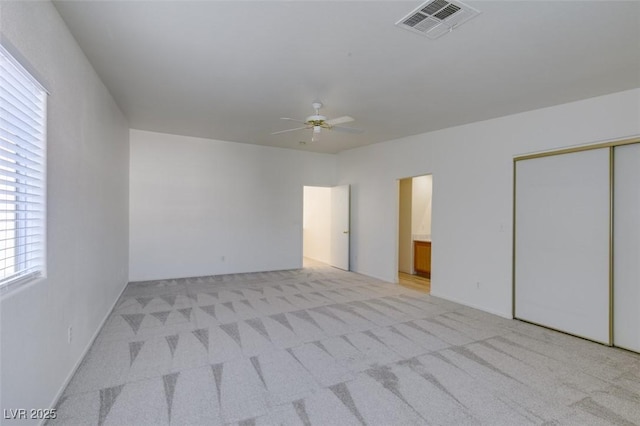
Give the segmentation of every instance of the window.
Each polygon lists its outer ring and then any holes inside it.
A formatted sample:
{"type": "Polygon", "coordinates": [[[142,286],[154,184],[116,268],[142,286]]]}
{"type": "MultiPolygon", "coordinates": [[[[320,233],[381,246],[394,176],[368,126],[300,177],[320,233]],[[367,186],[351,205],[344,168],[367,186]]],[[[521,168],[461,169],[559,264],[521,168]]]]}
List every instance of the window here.
{"type": "Polygon", "coordinates": [[[21,282],[44,275],[45,269],[45,224],[46,220],[45,201],[45,181],[46,103],[47,93],[35,80],[4,48],[0,45],[0,287],[5,287],[9,284],[21,282]]]}

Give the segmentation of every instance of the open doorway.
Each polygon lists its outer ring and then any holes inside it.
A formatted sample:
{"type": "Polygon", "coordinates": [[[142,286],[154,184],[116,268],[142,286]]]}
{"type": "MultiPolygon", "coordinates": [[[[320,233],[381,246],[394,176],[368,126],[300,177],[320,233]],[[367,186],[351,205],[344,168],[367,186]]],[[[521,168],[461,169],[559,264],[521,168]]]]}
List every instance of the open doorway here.
{"type": "Polygon", "coordinates": [[[430,292],[431,282],[431,250],[432,246],[431,235],[432,190],[433,186],[432,175],[424,175],[399,180],[398,251],[398,283],[402,285],[422,291],[430,292]]]}
{"type": "Polygon", "coordinates": [[[345,270],[349,270],[350,214],[350,185],[342,185],[333,187],[320,187],[304,186],[303,191],[303,260],[318,261],[345,270]]]}
{"type": "Polygon", "coordinates": [[[331,191],[330,187],[320,187],[304,186],[303,211],[303,258],[328,264],[330,259],[330,229],[331,223],[330,219],[331,191]]]}

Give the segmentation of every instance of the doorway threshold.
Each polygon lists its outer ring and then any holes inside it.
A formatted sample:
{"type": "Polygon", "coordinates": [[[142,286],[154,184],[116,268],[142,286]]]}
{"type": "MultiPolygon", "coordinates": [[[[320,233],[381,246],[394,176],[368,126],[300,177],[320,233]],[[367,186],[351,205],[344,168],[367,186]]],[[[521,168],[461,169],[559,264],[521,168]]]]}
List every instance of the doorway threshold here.
{"type": "Polygon", "coordinates": [[[408,288],[425,293],[430,293],[430,279],[416,275],[413,275],[402,272],[398,272],[398,283],[402,286],[408,288]]]}

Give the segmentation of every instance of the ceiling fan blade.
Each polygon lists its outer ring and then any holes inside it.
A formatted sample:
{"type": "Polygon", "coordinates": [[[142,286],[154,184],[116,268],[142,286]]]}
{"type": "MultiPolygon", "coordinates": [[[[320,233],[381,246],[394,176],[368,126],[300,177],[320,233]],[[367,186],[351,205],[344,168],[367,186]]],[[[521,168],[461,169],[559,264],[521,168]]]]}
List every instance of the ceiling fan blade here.
{"type": "Polygon", "coordinates": [[[284,117],[279,118],[282,120],[286,120],[295,122],[303,124],[306,124],[306,122],[301,120],[290,118],[284,117]]]}
{"type": "Polygon", "coordinates": [[[289,132],[301,130],[307,129],[307,127],[298,127],[300,128],[289,129],[281,131],[271,133],[271,135],[275,135],[289,132]]]}
{"type": "Polygon", "coordinates": [[[364,131],[365,130],[361,129],[346,127],[338,126],[334,126],[330,128],[332,129],[331,130],[339,131],[337,132],[352,133],[356,134],[359,133],[363,133],[364,131]]]}
{"type": "Polygon", "coordinates": [[[340,117],[328,120],[325,122],[331,126],[333,126],[354,121],[354,118],[353,118],[349,116],[344,116],[340,117]]]}

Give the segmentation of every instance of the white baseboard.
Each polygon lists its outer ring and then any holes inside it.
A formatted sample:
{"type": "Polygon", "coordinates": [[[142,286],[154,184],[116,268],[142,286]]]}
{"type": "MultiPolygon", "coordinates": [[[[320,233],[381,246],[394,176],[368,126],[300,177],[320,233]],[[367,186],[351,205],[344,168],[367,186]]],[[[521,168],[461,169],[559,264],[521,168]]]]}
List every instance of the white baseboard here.
{"type": "MultiPolygon", "coordinates": [[[[109,309],[97,328],[94,334],[82,352],[78,360],[58,391],[49,407],[55,408],[63,394],[63,393],[90,349],[98,335],[104,326],[107,320],[115,308],[123,293],[127,286],[128,282],[125,282],[118,296],[113,303],[110,310],[109,309]]],[[[42,420],[39,424],[43,426],[46,420],[42,420]]]]}
{"type": "Polygon", "coordinates": [[[447,296],[442,295],[436,292],[431,291],[431,296],[437,297],[442,299],[456,303],[495,315],[508,319],[513,319],[512,313],[510,312],[507,313],[490,309],[480,306],[468,303],[468,302],[447,296]]]}
{"type": "MultiPolygon", "coordinates": [[[[462,305],[495,315],[508,319],[513,319],[512,312],[505,312],[497,311],[484,307],[471,304],[465,301],[460,300],[446,296],[440,294],[432,290],[429,295],[436,297],[462,305]]],[[[389,281],[385,278],[379,277],[365,273],[356,271],[350,271],[358,274],[383,281],[395,284],[399,284],[397,282],[389,281]]]]}

